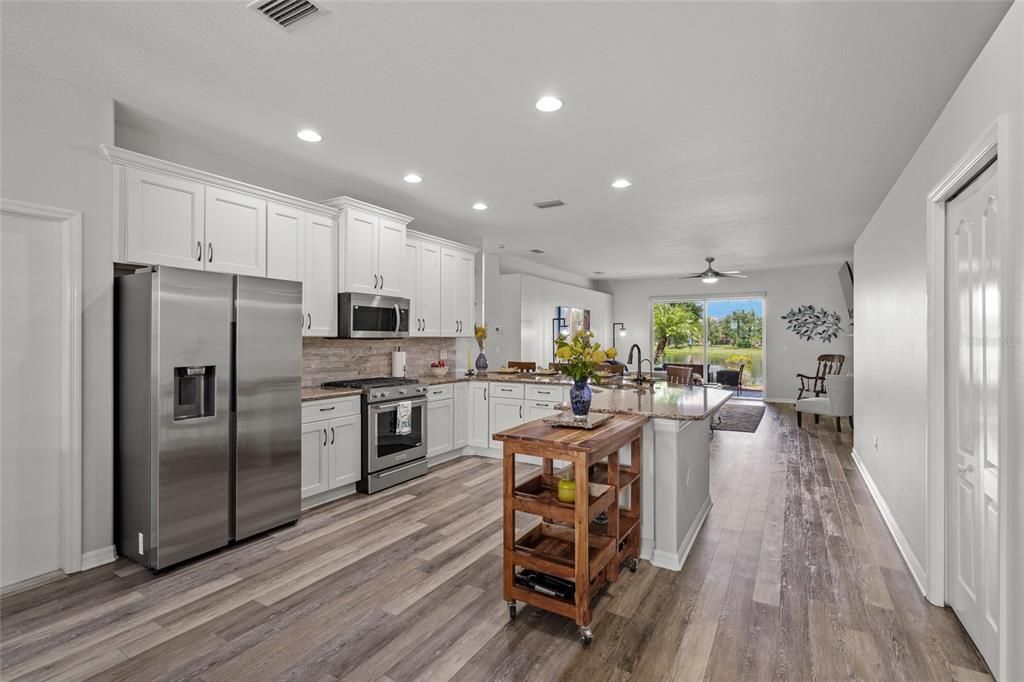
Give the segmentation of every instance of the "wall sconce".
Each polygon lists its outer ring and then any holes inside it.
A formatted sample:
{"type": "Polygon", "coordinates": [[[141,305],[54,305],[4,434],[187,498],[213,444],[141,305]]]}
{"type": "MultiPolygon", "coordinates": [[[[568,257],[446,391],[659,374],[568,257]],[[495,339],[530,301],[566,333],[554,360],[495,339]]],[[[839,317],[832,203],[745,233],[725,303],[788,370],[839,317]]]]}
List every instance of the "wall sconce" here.
{"type": "Polygon", "coordinates": [[[626,333],[626,328],[624,323],[613,323],[612,327],[613,331],[612,343],[612,347],[615,347],[615,337],[618,336],[625,337],[626,333]],[[616,327],[621,328],[616,334],[616,327]]]}

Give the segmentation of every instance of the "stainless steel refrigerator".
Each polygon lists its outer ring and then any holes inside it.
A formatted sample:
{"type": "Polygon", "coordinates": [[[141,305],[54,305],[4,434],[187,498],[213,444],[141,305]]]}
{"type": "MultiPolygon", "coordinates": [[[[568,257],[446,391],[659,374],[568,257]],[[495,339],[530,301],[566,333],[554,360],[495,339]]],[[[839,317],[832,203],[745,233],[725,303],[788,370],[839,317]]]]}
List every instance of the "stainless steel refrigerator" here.
{"type": "Polygon", "coordinates": [[[115,278],[116,342],[116,539],[118,552],[156,571],[297,519],[300,511],[301,448],[301,283],[189,270],[159,266],[115,278]]]}

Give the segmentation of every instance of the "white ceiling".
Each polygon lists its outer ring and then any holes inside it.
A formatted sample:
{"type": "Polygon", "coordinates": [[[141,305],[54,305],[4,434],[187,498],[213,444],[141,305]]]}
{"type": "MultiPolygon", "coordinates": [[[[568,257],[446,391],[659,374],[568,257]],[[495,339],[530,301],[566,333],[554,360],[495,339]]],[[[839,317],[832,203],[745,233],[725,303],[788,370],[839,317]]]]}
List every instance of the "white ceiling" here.
{"type": "Polygon", "coordinates": [[[837,261],[844,257],[1009,6],[1009,2],[499,3],[325,3],[328,13],[288,33],[236,0],[211,2],[2,2],[2,57],[110,95],[131,110],[193,132],[197,139],[253,164],[301,169],[311,182],[415,216],[417,229],[467,236],[520,255],[535,247],[548,252],[536,260],[584,275],[603,270],[610,277],[663,276],[701,269],[704,255],[716,255],[723,270],[837,261]],[[566,105],[556,114],[538,114],[532,103],[544,93],[560,94],[566,105]],[[296,129],[308,126],[321,131],[325,141],[313,146],[295,139],[296,129]],[[540,212],[531,203],[557,197],[568,206],[540,212]],[[420,172],[425,182],[414,186],[401,181],[408,171],[420,172]],[[608,187],[620,175],[635,182],[627,191],[608,187]],[[489,211],[472,211],[474,201],[486,201],[489,211]]]}

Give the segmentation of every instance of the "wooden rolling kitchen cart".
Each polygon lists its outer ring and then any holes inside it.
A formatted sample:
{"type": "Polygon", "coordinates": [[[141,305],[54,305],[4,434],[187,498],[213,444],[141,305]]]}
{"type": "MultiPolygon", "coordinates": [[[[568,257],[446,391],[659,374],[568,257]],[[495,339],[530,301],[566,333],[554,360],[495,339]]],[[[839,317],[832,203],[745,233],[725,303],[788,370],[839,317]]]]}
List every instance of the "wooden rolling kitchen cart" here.
{"type": "Polygon", "coordinates": [[[616,415],[610,422],[592,430],[552,427],[539,420],[524,424],[492,436],[503,443],[504,550],[503,593],[512,619],[516,616],[516,600],[574,619],[585,644],[591,642],[591,601],[604,585],[617,581],[622,563],[635,572],[640,544],[641,494],[641,450],[642,428],[648,417],[616,415]],[[517,582],[518,568],[561,578],[574,584],[573,600],[540,593],[517,582]],[[568,462],[576,483],[576,503],[562,503],[557,496],[558,481],[563,477],[554,473],[554,460],[568,462]],[[541,471],[517,486],[514,461],[517,454],[542,458],[541,471]],[[516,511],[540,517],[535,525],[516,537],[516,511]],[[619,463],[619,449],[630,445],[630,466],[619,463]],[[620,509],[620,492],[629,486],[629,509],[620,509]],[[597,524],[595,518],[607,511],[608,524],[597,524]]]}

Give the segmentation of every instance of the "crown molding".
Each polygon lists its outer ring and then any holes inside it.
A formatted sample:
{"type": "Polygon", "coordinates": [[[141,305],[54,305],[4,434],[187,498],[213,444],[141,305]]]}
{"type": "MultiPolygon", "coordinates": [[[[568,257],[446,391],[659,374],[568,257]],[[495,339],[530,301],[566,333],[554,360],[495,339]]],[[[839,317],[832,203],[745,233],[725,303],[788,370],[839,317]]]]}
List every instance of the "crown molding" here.
{"type": "Polygon", "coordinates": [[[189,179],[205,184],[248,194],[270,201],[294,207],[306,211],[334,218],[338,215],[338,210],[330,206],[296,197],[253,185],[247,183],[118,147],[104,144],[99,146],[106,158],[113,164],[146,170],[189,179]]]}
{"type": "Polygon", "coordinates": [[[413,217],[384,208],[347,196],[340,196],[323,201],[323,204],[336,209],[341,210],[349,208],[369,212],[407,225],[407,224],[415,219],[413,217]]]}
{"type": "Polygon", "coordinates": [[[407,230],[407,238],[411,238],[423,241],[427,241],[444,247],[448,247],[475,254],[479,253],[480,249],[468,245],[414,230],[407,230]]]}

